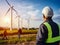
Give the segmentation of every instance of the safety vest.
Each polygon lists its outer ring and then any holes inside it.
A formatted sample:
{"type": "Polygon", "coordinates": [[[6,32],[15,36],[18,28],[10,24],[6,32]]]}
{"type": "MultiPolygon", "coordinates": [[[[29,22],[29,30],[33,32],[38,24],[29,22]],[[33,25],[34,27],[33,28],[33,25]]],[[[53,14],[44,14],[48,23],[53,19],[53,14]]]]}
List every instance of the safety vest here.
{"type": "Polygon", "coordinates": [[[60,41],[60,25],[59,27],[58,25],[59,29],[59,33],[58,31],[59,35],[59,36],[53,37],[52,36],[52,32],[53,34],[52,29],[52,28],[48,22],[46,22],[43,24],[47,27],[48,31],[48,37],[46,41],[46,43],[53,43],[59,41],[60,41]]]}

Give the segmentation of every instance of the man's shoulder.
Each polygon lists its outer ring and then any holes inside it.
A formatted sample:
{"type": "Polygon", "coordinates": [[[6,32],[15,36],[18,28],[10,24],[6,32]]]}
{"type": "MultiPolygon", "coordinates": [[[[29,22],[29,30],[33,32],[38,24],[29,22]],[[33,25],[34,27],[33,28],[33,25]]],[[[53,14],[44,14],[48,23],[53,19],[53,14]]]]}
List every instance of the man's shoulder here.
{"type": "Polygon", "coordinates": [[[46,22],[44,22],[40,24],[40,27],[45,27],[44,23],[46,22]]]}

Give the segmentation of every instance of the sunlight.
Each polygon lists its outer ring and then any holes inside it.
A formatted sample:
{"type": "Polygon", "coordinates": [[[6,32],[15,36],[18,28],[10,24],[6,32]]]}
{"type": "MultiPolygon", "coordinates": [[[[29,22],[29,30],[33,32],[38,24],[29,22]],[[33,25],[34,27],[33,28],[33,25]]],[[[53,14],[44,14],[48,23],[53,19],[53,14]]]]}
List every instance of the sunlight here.
{"type": "Polygon", "coordinates": [[[5,23],[9,23],[10,21],[9,17],[5,17],[4,20],[5,23]]]}

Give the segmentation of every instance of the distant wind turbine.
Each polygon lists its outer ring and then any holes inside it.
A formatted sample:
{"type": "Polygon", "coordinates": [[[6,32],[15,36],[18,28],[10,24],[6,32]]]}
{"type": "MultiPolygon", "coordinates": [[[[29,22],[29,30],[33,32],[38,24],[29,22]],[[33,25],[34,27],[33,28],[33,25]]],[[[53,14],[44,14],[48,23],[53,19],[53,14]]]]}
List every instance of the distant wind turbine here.
{"type": "Polygon", "coordinates": [[[28,31],[30,26],[30,21],[32,20],[36,21],[40,21],[42,19],[37,18],[39,19],[32,19],[30,15],[28,19],[26,17],[25,20],[27,20],[28,26],[28,31]]]}
{"type": "Polygon", "coordinates": [[[28,29],[29,31],[30,23],[30,18],[26,21],[28,21],[28,29]]]}
{"type": "Polygon", "coordinates": [[[28,29],[29,31],[30,23],[31,16],[29,16],[28,20],[26,17],[25,20],[27,20],[28,25],[28,29]]]}
{"type": "Polygon", "coordinates": [[[19,29],[21,25],[21,29],[22,27],[22,20],[20,16],[21,15],[17,15],[16,18],[18,18],[18,29],[19,29]],[[21,20],[20,21],[20,19],[21,19],[21,20]],[[20,24],[20,23],[21,23],[21,24],[20,24]]]}
{"type": "Polygon", "coordinates": [[[8,1],[6,0],[5,0],[7,4],[8,4],[10,8],[8,10],[5,15],[10,11],[11,11],[11,19],[10,30],[12,30],[12,26],[13,24],[12,23],[13,19],[12,21],[13,15],[13,10],[17,13],[15,9],[13,7],[15,6],[10,5],[8,1]]]}

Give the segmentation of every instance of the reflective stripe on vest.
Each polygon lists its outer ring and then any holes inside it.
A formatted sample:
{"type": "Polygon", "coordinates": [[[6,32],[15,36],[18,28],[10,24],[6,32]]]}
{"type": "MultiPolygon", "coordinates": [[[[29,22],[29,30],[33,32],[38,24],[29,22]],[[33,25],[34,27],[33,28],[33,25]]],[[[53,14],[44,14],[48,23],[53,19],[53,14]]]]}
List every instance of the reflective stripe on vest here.
{"type": "MultiPolygon", "coordinates": [[[[52,32],[52,28],[48,22],[46,22],[44,24],[47,28],[48,29],[48,39],[46,40],[46,43],[53,43],[58,41],[60,41],[60,36],[54,37],[52,38],[52,34],[53,32],[52,32]]],[[[60,33],[60,26],[59,26],[59,33],[60,33]]],[[[60,35],[60,34],[59,35],[60,35]]]]}

